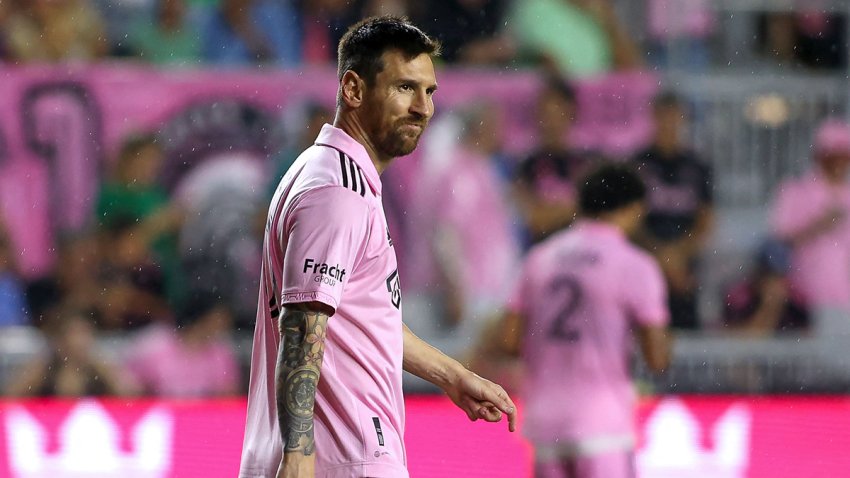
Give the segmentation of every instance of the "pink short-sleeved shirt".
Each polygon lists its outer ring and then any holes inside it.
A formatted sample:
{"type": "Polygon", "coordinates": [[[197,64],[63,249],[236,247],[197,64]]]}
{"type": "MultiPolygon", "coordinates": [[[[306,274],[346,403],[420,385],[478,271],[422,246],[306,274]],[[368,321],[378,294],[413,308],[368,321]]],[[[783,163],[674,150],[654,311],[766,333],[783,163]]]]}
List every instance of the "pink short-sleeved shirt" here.
{"type": "Polygon", "coordinates": [[[127,369],[135,381],[146,390],[159,396],[174,397],[199,397],[235,393],[238,389],[240,378],[238,361],[231,342],[224,338],[216,338],[199,347],[188,347],[173,329],[162,325],[151,325],[135,342],[127,364],[127,369]]]}
{"type": "Polygon", "coordinates": [[[850,185],[844,184],[837,186],[831,185],[820,175],[814,171],[800,178],[781,183],[771,211],[771,222],[774,232],[781,238],[788,238],[800,232],[822,217],[833,207],[841,208],[847,216],[828,231],[796,247],[792,255],[792,269],[789,275],[792,285],[801,293],[808,304],[817,307],[834,307],[850,309],[850,218],[850,185]]]}
{"type": "Polygon", "coordinates": [[[428,201],[434,215],[435,234],[449,233],[460,255],[455,266],[467,305],[480,304],[501,306],[511,284],[512,273],[517,265],[520,252],[519,242],[513,229],[510,205],[492,159],[478,152],[460,146],[452,155],[450,166],[441,171],[428,186],[428,201]]]}
{"type": "Polygon", "coordinates": [[[632,349],[631,330],[633,325],[667,325],[669,318],[666,302],[666,286],[658,266],[650,256],[630,243],[620,230],[599,221],[580,220],[572,227],[555,235],[531,250],[526,260],[515,291],[509,302],[509,309],[524,318],[523,357],[525,364],[525,380],[524,387],[526,434],[536,445],[556,444],[577,446],[580,451],[582,443],[596,443],[607,438],[616,439],[633,435],[633,414],[636,397],[629,372],[628,359],[632,349]]]}
{"type": "Polygon", "coordinates": [[[240,472],[240,478],[274,477],[283,452],[275,401],[275,368],[280,340],[277,320],[283,305],[317,300],[336,309],[329,321],[325,349],[315,408],[316,478],[407,477],[405,449],[403,444],[404,412],[402,389],[403,336],[400,292],[396,258],[383,210],[379,175],[364,147],[341,130],[325,124],[316,141],[294,163],[281,182],[271,202],[265,234],[261,286],[253,348],[247,420],[240,472]]]}

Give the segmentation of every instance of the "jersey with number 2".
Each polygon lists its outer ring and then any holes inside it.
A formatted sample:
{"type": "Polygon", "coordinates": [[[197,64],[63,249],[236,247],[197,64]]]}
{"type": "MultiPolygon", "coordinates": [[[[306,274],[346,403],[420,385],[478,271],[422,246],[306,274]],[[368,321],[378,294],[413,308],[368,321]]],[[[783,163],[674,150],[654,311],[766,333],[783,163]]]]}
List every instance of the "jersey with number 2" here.
{"type": "Polygon", "coordinates": [[[601,222],[582,220],[532,249],[527,258],[509,308],[524,318],[523,357],[526,366],[524,392],[526,407],[526,434],[534,443],[552,443],[557,440],[578,441],[632,433],[635,396],[629,373],[629,359],[632,347],[631,330],[634,325],[664,325],[669,319],[666,302],[666,287],[658,265],[649,255],[631,244],[620,230],[601,222]]]}

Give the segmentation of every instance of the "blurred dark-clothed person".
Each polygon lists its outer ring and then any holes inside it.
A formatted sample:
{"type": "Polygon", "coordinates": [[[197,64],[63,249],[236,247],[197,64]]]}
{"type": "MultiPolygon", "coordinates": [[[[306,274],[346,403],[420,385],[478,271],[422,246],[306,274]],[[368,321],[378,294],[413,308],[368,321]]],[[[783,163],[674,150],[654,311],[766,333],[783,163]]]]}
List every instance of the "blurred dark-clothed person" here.
{"type": "Polygon", "coordinates": [[[569,142],[570,129],[576,121],[577,106],[574,88],[560,77],[549,76],[545,80],[536,100],[536,146],[516,167],[516,194],[520,212],[524,219],[527,231],[527,240],[532,244],[540,241],[552,233],[570,224],[574,218],[576,210],[576,194],[574,182],[589,162],[588,156],[574,149],[569,142]]]}
{"type": "Polygon", "coordinates": [[[768,336],[778,332],[798,331],[803,330],[809,325],[809,315],[806,305],[800,293],[789,286],[787,275],[791,267],[791,251],[787,245],[775,240],[767,240],[758,248],[753,269],[749,275],[742,280],[730,286],[725,293],[725,305],[724,324],[733,332],[756,336],[768,336]]]}
{"type": "Polygon", "coordinates": [[[94,325],[86,315],[77,311],[65,309],[50,317],[44,327],[46,350],[24,365],[17,376],[4,387],[4,394],[10,396],[71,397],[117,395],[126,395],[134,392],[134,388],[123,379],[123,374],[96,352],[96,335],[94,325]]]}
{"type": "Polygon", "coordinates": [[[25,284],[17,268],[13,241],[0,220],[0,327],[7,326],[25,325],[29,323],[25,284]]]}
{"type": "Polygon", "coordinates": [[[316,137],[324,124],[333,122],[333,112],[327,107],[315,101],[307,101],[298,108],[292,108],[288,111],[296,110],[297,113],[285,118],[290,139],[282,151],[273,158],[273,172],[269,182],[269,197],[272,196],[280,181],[301,152],[314,143],[316,137]]]}
{"type": "Polygon", "coordinates": [[[202,24],[202,32],[203,58],[210,63],[223,66],[246,66],[264,64],[283,66],[293,66],[300,63],[302,56],[302,34],[299,18],[289,0],[222,0],[219,6],[208,14],[202,24]]]}
{"type": "Polygon", "coordinates": [[[178,307],[184,294],[184,283],[177,248],[177,233],[183,221],[183,211],[174,204],[160,181],[160,173],[165,157],[159,142],[153,134],[129,136],[121,147],[111,175],[102,183],[96,205],[96,221],[101,233],[101,239],[109,243],[101,246],[105,254],[111,251],[113,265],[133,267],[132,261],[143,262],[154,267],[145,267],[146,272],[157,268],[162,278],[162,293],[172,306],[178,307]]]}
{"type": "Polygon", "coordinates": [[[847,67],[847,16],[810,7],[804,7],[798,11],[786,11],[768,12],[761,15],[758,21],[759,38],[763,56],[771,63],[787,67],[801,67],[814,70],[841,70],[847,67]]]}
{"type": "Polygon", "coordinates": [[[506,62],[515,56],[516,48],[513,40],[504,30],[505,15],[509,1],[501,0],[427,0],[421,14],[423,27],[439,39],[442,45],[442,58],[448,63],[482,64],[506,62]]]}
{"type": "Polygon", "coordinates": [[[677,96],[669,92],[664,92],[655,99],[653,105],[655,132],[653,143],[633,158],[647,185],[648,209],[644,231],[638,240],[658,259],[668,283],[672,327],[684,329],[698,329],[697,301],[698,283],[697,273],[698,259],[710,235],[713,225],[713,190],[711,170],[687,144],[685,132],[688,119],[685,106],[677,96]]]}

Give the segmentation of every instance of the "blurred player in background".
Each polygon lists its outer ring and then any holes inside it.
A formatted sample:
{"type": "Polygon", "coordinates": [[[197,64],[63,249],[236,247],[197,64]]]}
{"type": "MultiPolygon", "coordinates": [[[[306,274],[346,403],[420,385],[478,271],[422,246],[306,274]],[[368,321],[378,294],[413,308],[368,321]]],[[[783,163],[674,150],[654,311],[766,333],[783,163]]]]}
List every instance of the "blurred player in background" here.
{"type": "Polygon", "coordinates": [[[630,243],[628,238],[640,225],[645,213],[645,187],[637,175],[626,166],[603,165],[591,172],[580,185],[579,196],[580,217],[574,225],[530,249],[514,294],[510,299],[501,340],[502,353],[522,356],[525,368],[523,389],[526,406],[526,434],[535,447],[537,478],[622,478],[635,476],[632,452],[634,447],[633,416],[636,399],[629,371],[631,333],[635,332],[645,359],[652,370],[661,371],[668,365],[670,348],[667,329],[669,319],[664,278],[653,258],[630,243]]]}
{"type": "Polygon", "coordinates": [[[435,110],[432,96],[437,87],[432,57],[438,53],[438,44],[406,20],[387,16],[367,19],[351,27],[339,43],[339,86],[334,126],[324,125],[315,143],[297,159],[282,180],[272,200],[266,226],[260,298],[254,341],[247,421],[240,478],[297,477],[357,478],[362,477],[407,477],[404,432],[404,404],[402,392],[402,368],[441,387],[471,420],[500,421],[503,412],[509,415],[509,429],[514,430],[515,406],[501,387],[483,379],[412,334],[401,321],[401,293],[395,253],[382,206],[380,174],[395,157],[411,154],[435,110]]]}

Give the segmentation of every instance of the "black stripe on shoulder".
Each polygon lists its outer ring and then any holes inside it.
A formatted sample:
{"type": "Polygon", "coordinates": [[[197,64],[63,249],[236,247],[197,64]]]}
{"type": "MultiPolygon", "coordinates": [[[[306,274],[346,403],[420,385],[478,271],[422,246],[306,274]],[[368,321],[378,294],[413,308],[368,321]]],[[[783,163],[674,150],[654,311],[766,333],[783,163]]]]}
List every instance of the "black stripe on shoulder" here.
{"type": "Polygon", "coordinates": [[[346,164],[346,159],[344,153],[341,151],[339,151],[340,164],[341,168],[343,185],[344,187],[348,187],[348,176],[346,164]]]}
{"type": "Polygon", "coordinates": [[[356,193],[358,189],[358,184],[357,167],[354,161],[350,157],[349,160],[350,171],[350,175],[352,179],[352,184],[351,189],[356,193]]]}
{"type": "Polygon", "coordinates": [[[366,189],[365,184],[366,186],[366,182],[364,178],[362,170],[358,166],[358,172],[360,183],[360,195],[365,198],[366,189]]]}

